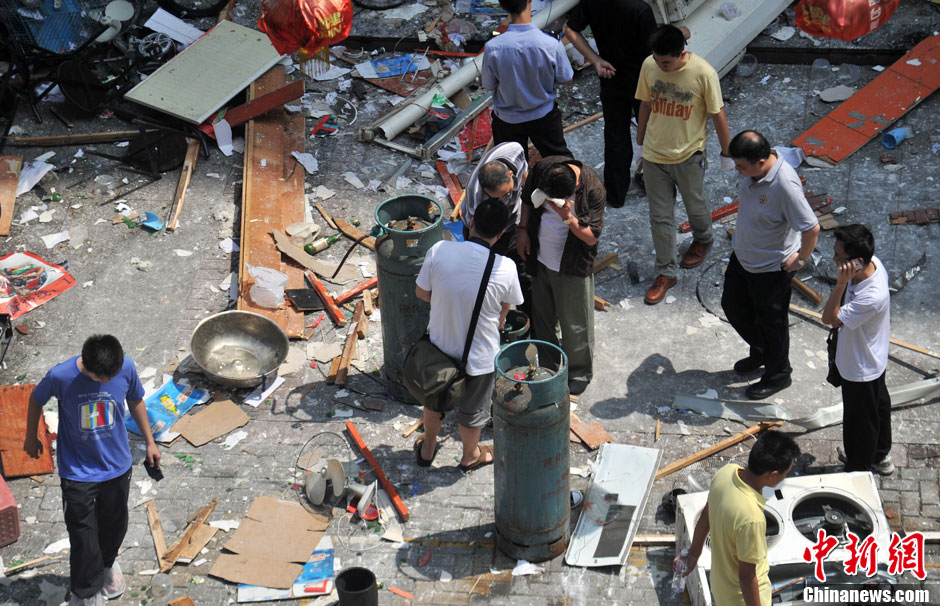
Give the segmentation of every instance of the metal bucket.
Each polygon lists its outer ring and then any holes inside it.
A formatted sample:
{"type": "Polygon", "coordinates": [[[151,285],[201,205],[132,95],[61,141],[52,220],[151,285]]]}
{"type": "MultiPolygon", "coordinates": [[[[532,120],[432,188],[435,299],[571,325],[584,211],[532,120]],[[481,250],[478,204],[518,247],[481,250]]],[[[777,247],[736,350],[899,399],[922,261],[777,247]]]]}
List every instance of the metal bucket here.
{"type": "Polygon", "coordinates": [[[384,366],[384,372],[389,382],[389,390],[395,398],[411,403],[416,403],[402,384],[402,366],[410,347],[426,332],[430,310],[429,305],[415,296],[416,279],[428,250],[442,239],[443,212],[441,206],[429,197],[417,195],[405,195],[389,199],[379,205],[375,212],[376,227],[372,231],[377,237],[375,246],[378,283],[381,301],[384,366]],[[401,224],[410,217],[417,218],[412,230],[401,224]]]}
{"type": "Polygon", "coordinates": [[[223,312],[204,319],[193,331],[190,346],[192,357],[207,376],[221,384],[232,387],[252,387],[275,375],[278,368],[287,357],[289,346],[288,337],[280,326],[265,316],[252,312],[235,310],[223,312]]]}
{"type": "Polygon", "coordinates": [[[567,358],[561,349],[543,341],[521,340],[504,346],[496,356],[497,379],[493,405],[495,460],[494,476],[495,492],[495,521],[498,547],[510,558],[536,562],[551,559],[564,553],[570,536],[569,479],[569,395],[567,383],[567,358]],[[530,345],[557,349],[562,361],[557,373],[538,365],[533,375],[529,373],[531,366],[525,352],[530,345]]]}

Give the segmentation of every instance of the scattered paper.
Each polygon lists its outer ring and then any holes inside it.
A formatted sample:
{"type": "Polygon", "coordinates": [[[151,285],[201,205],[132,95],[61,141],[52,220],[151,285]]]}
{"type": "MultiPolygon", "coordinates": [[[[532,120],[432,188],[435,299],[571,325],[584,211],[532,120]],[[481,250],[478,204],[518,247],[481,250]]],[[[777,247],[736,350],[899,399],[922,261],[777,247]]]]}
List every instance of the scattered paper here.
{"type": "Polygon", "coordinates": [[[54,554],[70,548],[70,543],[67,537],[47,545],[43,552],[45,554],[54,554]]]}
{"type": "Polygon", "coordinates": [[[783,26],[773,33],[772,32],[771,37],[779,41],[786,41],[790,39],[796,32],[795,28],[790,26],[783,26]]]}
{"type": "Polygon", "coordinates": [[[219,246],[222,251],[226,253],[231,253],[235,251],[239,251],[239,246],[229,237],[228,237],[219,242],[219,246]]]}
{"type": "Polygon", "coordinates": [[[288,376],[293,374],[299,370],[305,365],[307,358],[305,351],[298,348],[289,348],[287,358],[281,365],[278,370],[278,374],[281,376],[288,376]]]}
{"type": "Polygon", "coordinates": [[[226,156],[232,156],[234,151],[232,141],[232,129],[229,123],[224,118],[212,126],[219,149],[226,156]]]}
{"type": "Polygon", "coordinates": [[[772,77],[769,73],[768,75],[766,75],[760,80],[760,84],[762,85],[766,85],[772,77]]]}
{"type": "Polygon", "coordinates": [[[193,253],[192,251],[179,249],[174,249],[174,253],[178,256],[183,257],[188,257],[192,255],[193,253]]]}
{"type": "Polygon", "coordinates": [[[363,189],[364,185],[360,179],[352,172],[346,172],[342,175],[346,182],[353,186],[357,189],[363,189]]]}
{"type": "Polygon", "coordinates": [[[174,40],[188,46],[205,33],[161,8],[158,8],[156,12],[145,22],[144,26],[156,32],[162,33],[174,40]]]}
{"type": "Polygon", "coordinates": [[[919,59],[915,58],[910,60],[906,61],[906,64],[913,66],[921,66],[922,64],[919,59]]]}
{"type": "Polygon", "coordinates": [[[299,161],[309,175],[318,172],[318,160],[310,153],[305,152],[303,153],[293,151],[291,155],[299,161]]]}
{"type": "Polygon", "coordinates": [[[451,574],[445,570],[441,570],[440,575],[440,581],[444,583],[450,582],[453,578],[451,574]]]}
{"type": "Polygon", "coordinates": [[[217,520],[208,522],[209,526],[223,530],[225,532],[229,532],[239,527],[240,521],[238,520],[217,520]]]}
{"type": "Polygon", "coordinates": [[[840,85],[838,86],[829,88],[824,90],[819,93],[819,98],[824,102],[831,103],[845,101],[857,92],[854,88],[844,85],[840,85]]]}
{"type": "Polygon", "coordinates": [[[152,481],[149,479],[143,479],[145,480],[135,482],[135,484],[140,490],[142,496],[147,494],[151,489],[153,485],[152,481]]]}
{"type": "Polygon", "coordinates": [[[64,231],[47,235],[41,237],[47,249],[50,249],[57,245],[70,239],[68,230],[64,231]]]}
{"type": "Polygon", "coordinates": [[[225,440],[223,444],[223,449],[230,450],[249,435],[246,431],[238,431],[228,436],[225,440]]]}
{"type": "Polygon", "coordinates": [[[31,190],[54,166],[38,159],[31,162],[24,163],[20,171],[16,195],[19,196],[31,190]]]}
{"type": "Polygon", "coordinates": [[[318,185],[315,190],[314,194],[317,198],[321,200],[325,200],[330,198],[334,196],[336,192],[322,185],[318,185]]]}
{"type": "Polygon", "coordinates": [[[230,400],[226,399],[213,402],[197,413],[182,417],[174,427],[182,436],[194,446],[199,447],[248,423],[250,419],[241,409],[230,400]]]}
{"type": "Polygon", "coordinates": [[[282,377],[278,377],[266,386],[264,384],[260,385],[244,399],[244,403],[256,408],[286,380],[282,377]]]}

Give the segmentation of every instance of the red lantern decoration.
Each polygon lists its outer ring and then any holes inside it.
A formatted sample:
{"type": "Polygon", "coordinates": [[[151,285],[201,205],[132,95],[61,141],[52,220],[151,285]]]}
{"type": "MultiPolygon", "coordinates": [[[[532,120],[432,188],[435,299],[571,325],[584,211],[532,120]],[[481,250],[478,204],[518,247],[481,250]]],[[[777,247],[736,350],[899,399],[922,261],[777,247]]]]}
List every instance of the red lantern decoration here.
{"type": "Polygon", "coordinates": [[[900,0],[801,0],[796,8],[796,25],[803,31],[810,35],[837,39],[845,41],[851,41],[874,31],[889,19],[898,6],[900,0]]]}
{"type": "Polygon", "coordinates": [[[301,50],[311,55],[331,45],[336,44],[348,37],[352,25],[353,9],[351,0],[263,0],[259,14],[258,29],[266,33],[277,51],[282,54],[288,54],[301,50]]]}

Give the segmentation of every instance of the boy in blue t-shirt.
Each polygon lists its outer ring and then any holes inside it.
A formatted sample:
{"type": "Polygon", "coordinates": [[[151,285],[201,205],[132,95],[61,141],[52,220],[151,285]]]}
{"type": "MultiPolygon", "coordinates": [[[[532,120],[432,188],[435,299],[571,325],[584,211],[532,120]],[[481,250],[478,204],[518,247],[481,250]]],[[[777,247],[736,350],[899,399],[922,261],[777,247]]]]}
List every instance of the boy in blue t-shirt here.
{"type": "Polygon", "coordinates": [[[132,461],[125,423],[127,409],[143,433],[146,444],[146,465],[158,468],[161,456],[151,433],[143,398],[144,392],[133,361],[125,356],[120,342],[112,335],[93,335],[84,342],[81,355],[54,366],[33,390],[30,398],[24,451],[36,458],[44,449],[37,437],[38,422],[44,405],[52,397],[57,398],[59,415],[57,457],[63,500],[64,516],[70,539],[70,606],[102,606],[106,600],[119,597],[126,588],[125,580],[115,559],[128,527],[128,498],[132,461]]]}

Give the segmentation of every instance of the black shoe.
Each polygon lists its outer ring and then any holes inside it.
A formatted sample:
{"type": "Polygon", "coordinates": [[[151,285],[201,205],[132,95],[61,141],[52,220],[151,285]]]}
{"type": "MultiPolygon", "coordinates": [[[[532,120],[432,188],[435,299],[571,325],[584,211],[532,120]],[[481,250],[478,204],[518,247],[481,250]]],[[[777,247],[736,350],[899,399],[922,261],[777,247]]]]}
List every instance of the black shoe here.
{"type": "Polygon", "coordinates": [[[793,383],[791,378],[788,374],[785,378],[774,381],[767,381],[762,379],[757,383],[749,386],[745,391],[747,398],[753,400],[759,400],[764,399],[790,386],[793,383]]]}
{"type": "Polygon", "coordinates": [[[589,381],[577,380],[572,380],[568,383],[570,395],[579,395],[583,393],[586,389],[589,384],[589,381]]]}
{"type": "Polygon", "coordinates": [[[757,358],[749,356],[749,357],[738,360],[733,367],[734,371],[739,374],[748,374],[757,370],[763,366],[763,362],[757,358]]]}

